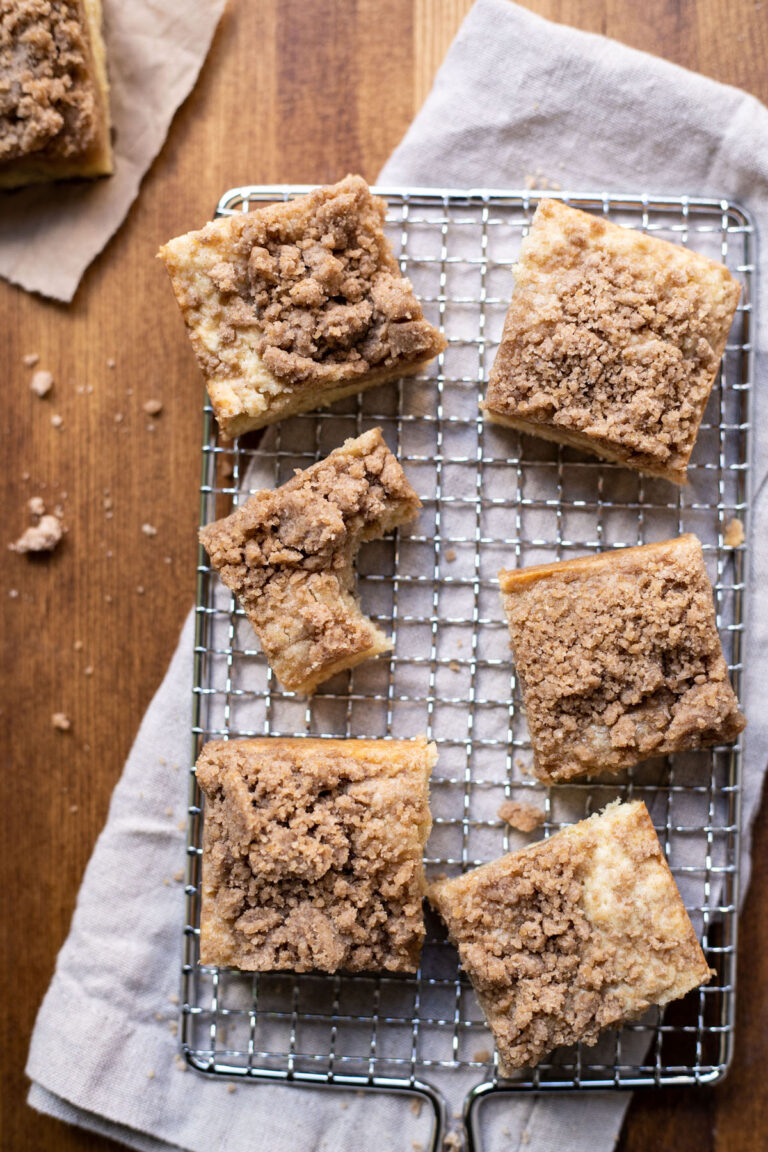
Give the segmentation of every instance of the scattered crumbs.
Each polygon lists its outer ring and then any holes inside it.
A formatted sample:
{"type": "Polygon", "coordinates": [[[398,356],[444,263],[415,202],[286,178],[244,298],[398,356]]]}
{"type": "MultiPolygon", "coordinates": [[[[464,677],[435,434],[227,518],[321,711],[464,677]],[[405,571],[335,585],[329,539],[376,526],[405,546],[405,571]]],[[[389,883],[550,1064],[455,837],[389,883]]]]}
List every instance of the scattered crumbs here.
{"type": "Polygon", "coordinates": [[[743,522],[736,517],[729,520],[725,526],[723,541],[726,548],[736,548],[745,543],[745,534],[743,522]]]}
{"type": "Polygon", "coordinates": [[[507,1137],[511,1136],[511,1133],[508,1127],[506,1127],[506,1126],[502,1128],[502,1135],[507,1136],[507,1137]]]}
{"type": "Polygon", "coordinates": [[[53,513],[59,520],[63,519],[64,514],[64,510],[62,504],[56,504],[53,509],[53,513]]]}
{"type": "Polygon", "coordinates": [[[158,764],[162,766],[164,766],[167,764],[167,760],[163,757],[159,757],[158,760],[158,764]]]}
{"type": "Polygon", "coordinates": [[[31,515],[41,517],[45,514],[45,505],[41,496],[33,496],[28,501],[28,509],[31,515]]]}
{"type": "Polygon", "coordinates": [[[146,426],[146,430],[149,432],[154,433],[156,429],[154,424],[150,422],[146,426]]]}
{"type": "Polygon", "coordinates": [[[139,791],[138,793],[138,797],[139,799],[143,799],[143,791],[139,791]]]}
{"type": "Polygon", "coordinates": [[[178,1052],[174,1054],[174,1063],[177,1069],[182,1072],[186,1072],[188,1067],[185,1061],[181,1055],[178,1052]]]}
{"type": "Polygon", "coordinates": [[[63,731],[68,731],[71,727],[71,721],[65,713],[61,712],[56,712],[52,714],[51,721],[52,725],[56,730],[63,731]]]}
{"type": "Polygon", "coordinates": [[[92,676],[94,672],[94,667],[91,665],[87,665],[83,671],[85,676],[92,676]]]}
{"type": "Polygon", "coordinates": [[[113,551],[110,549],[106,551],[106,558],[111,559],[113,556],[113,551]]]}
{"type": "Polygon", "coordinates": [[[94,390],[92,385],[88,384],[87,386],[86,384],[85,390],[86,394],[92,394],[94,390]]]}
{"type": "Polygon", "coordinates": [[[25,366],[31,368],[36,366],[40,359],[38,353],[28,353],[23,358],[23,362],[25,366]]]}
{"type": "Polygon", "coordinates": [[[456,553],[453,548],[449,548],[445,554],[446,561],[450,562],[454,562],[456,559],[456,553]]]}
{"type": "Polygon", "coordinates": [[[60,520],[54,515],[44,515],[37,524],[31,526],[14,542],[8,545],[9,549],[18,553],[53,551],[59,543],[62,537],[62,528],[60,520]]]}
{"type": "Polygon", "coordinates": [[[75,814],[77,813],[79,809],[77,804],[72,804],[69,808],[70,813],[75,814]]]}
{"type": "Polygon", "coordinates": [[[529,1145],[531,1137],[529,1130],[526,1128],[521,1131],[520,1141],[521,1145],[529,1145]]]}
{"type": "Polygon", "coordinates": [[[73,647],[75,651],[81,651],[84,647],[82,639],[75,639],[73,647]]]}
{"type": "Polygon", "coordinates": [[[171,817],[173,816],[173,810],[171,807],[167,807],[165,811],[165,815],[171,817]]]}
{"type": "Polygon", "coordinates": [[[178,883],[182,883],[184,879],[184,871],[181,869],[173,874],[173,880],[178,883]]]}
{"type": "Polygon", "coordinates": [[[60,414],[56,413],[51,416],[51,424],[54,428],[58,429],[63,426],[63,419],[60,414]]]}
{"type": "Polygon", "coordinates": [[[30,477],[30,473],[27,471],[23,471],[21,475],[21,477],[22,481],[27,482],[29,481],[30,477]]]}
{"type": "Polygon", "coordinates": [[[105,602],[108,603],[112,603],[113,598],[111,594],[107,593],[104,598],[105,602]]]}
{"type": "Polygon", "coordinates": [[[176,1005],[180,1004],[179,996],[175,993],[173,993],[168,996],[168,1001],[176,1005]]]}
{"type": "Polygon", "coordinates": [[[114,422],[117,424],[121,424],[124,420],[124,414],[120,412],[116,412],[114,415],[114,422]]]}
{"type": "Polygon", "coordinates": [[[85,393],[85,389],[84,385],[81,384],[76,386],[76,392],[79,394],[83,394],[85,393]]]}
{"type": "Polygon", "coordinates": [[[186,821],[187,820],[180,820],[177,825],[177,829],[181,831],[185,831],[187,826],[186,821]]]}
{"type": "Polygon", "coordinates": [[[133,388],[129,387],[126,389],[126,393],[129,397],[133,395],[133,388]]]}
{"type": "Polygon", "coordinates": [[[487,1048],[483,1048],[474,1052],[473,1056],[473,1060],[479,1063],[487,1063],[490,1061],[492,1054],[487,1048]]]}
{"type": "Polygon", "coordinates": [[[151,1080],[155,1078],[155,1070],[151,1070],[147,1072],[147,1078],[151,1080]]]}
{"type": "Polygon", "coordinates": [[[230,1082],[227,1086],[227,1092],[233,1095],[236,1091],[236,1085],[230,1082]]]}
{"type": "Polygon", "coordinates": [[[19,597],[19,591],[15,588],[10,588],[8,594],[10,599],[15,599],[19,597]]]}
{"type": "Polygon", "coordinates": [[[44,370],[40,370],[34,373],[30,382],[31,390],[40,398],[45,397],[51,390],[53,386],[54,380],[51,372],[44,370]]]}
{"type": "Polygon", "coordinates": [[[180,771],[180,765],[176,764],[171,765],[172,769],[172,770],[176,772],[180,771]]]}
{"type": "Polygon", "coordinates": [[[149,523],[145,523],[141,525],[141,530],[144,535],[148,537],[153,537],[157,535],[157,528],[149,523]]]}
{"type": "Polygon", "coordinates": [[[463,644],[462,640],[458,639],[456,643],[457,648],[461,649],[462,647],[463,649],[463,644]]]}
{"type": "Polygon", "coordinates": [[[460,673],[460,664],[455,660],[451,660],[448,665],[451,671],[455,673],[460,673]]]}
{"type": "Polygon", "coordinates": [[[168,564],[168,565],[172,564],[172,557],[170,556],[165,556],[164,559],[164,563],[168,564]]]}
{"type": "Polygon", "coordinates": [[[159,416],[163,409],[163,403],[158,399],[152,398],[143,403],[143,408],[144,412],[151,416],[159,416]]]}
{"type": "Polygon", "coordinates": [[[154,1017],[157,1021],[162,1022],[165,1018],[162,1013],[158,1011],[154,1013],[154,1017]]]}
{"type": "Polygon", "coordinates": [[[114,358],[108,358],[106,362],[108,368],[113,370],[116,366],[116,362],[114,358]]]}
{"type": "Polygon", "coordinates": [[[103,507],[105,511],[111,511],[113,508],[113,500],[110,494],[106,494],[103,499],[103,507]]]}
{"type": "Polygon", "coordinates": [[[342,1110],[346,1110],[348,1107],[348,1103],[345,1099],[340,1102],[340,1106],[342,1110]]]}
{"type": "Polygon", "coordinates": [[[538,101],[533,102],[533,109],[534,111],[538,111],[540,106],[538,101]]]}
{"type": "Polygon", "coordinates": [[[170,887],[170,881],[167,877],[163,879],[163,885],[167,887],[170,887]]]}
{"type": "Polygon", "coordinates": [[[424,1152],[424,1146],[422,1142],[418,1141],[412,1141],[413,1152],[424,1152]]]}
{"type": "Polygon", "coordinates": [[[505,800],[498,809],[498,816],[509,825],[519,831],[528,833],[532,831],[544,822],[545,814],[543,810],[526,801],[505,800]]]}
{"type": "Polygon", "coordinates": [[[137,586],[136,591],[138,595],[144,595],[145,591],[144,586],[141,585],[137,586]]]}
{"type": "Polygon", "coordinates": [[[443,1145],[444,1152],[462,1152],[463,1144],[460,1136],[454,1131],[445,1134],[443,1145]]]}
{"type": "Polygon", "coordinates": [[[423,1100],[418,1097],[414,1097],[411,1102],[409,1107],[412,1114],[417,1118],[420,1116],[423,1106],[423,1100]]]}

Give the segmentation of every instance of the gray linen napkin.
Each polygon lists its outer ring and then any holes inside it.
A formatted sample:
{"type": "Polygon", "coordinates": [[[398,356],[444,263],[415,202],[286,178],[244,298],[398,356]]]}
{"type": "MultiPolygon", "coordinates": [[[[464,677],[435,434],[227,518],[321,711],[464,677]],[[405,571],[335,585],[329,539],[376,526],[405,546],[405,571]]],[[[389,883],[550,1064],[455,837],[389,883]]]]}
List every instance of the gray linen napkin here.
{"type": "MultiPolygon", "coordinates": [[[[174,877],[183,865],[183,833],[178,827],[185,800],[184,776],[173,765],[187,766],[192,631],[189,620],[165,679],[146,715],[114,797],[107,822],[86,873],[72,927],[35,1027],[27,1071],[33,1083],[29,1099],[34,1107],[145,1149],[226,1147],[232,1152],[250,1150],[255,1130],[270,1152],[358,1148],[362,1131],[368,1149],[410,1149],[412,1141],[426,1143],[428,1117],[416,1118],[403,1102],[380,1096],[352,1097],[247,1084],[230,1096],[227,1087],[175,1069],[174,996],[178,981],[180,894],[174,877]]],[[[749,205],[759,220],[768,202],[768,111],[750,97],[603,39],[552,25],[502,0],[478,0],[448,55],[423,110],[381,176],[380,183],[451,187],[521,187],[533,171],[576,190],[727,194],[749,205]]],[[[484,1149],[607,1151],[614,1145],[629,1096],[590,1096],[492,1101],[484,1108],[484,1149]]],[[[746,707],[749,717],[743,818],[748,828],[759,798],[768,733],[757,702],[765,674],[767,622],[762,621],[753,594],[747,658],[746,707]]],[[[765,479],[768,444],[757,444],[755,458],[752,591],[765,584],[765,479]]],[[[433,1077],[456,1108],[477,1073],[433,1077]]],[[[764,344],[758,362],[758,380],[765,376],[764,344]]],[[[755,425],[760,426],[761,398],[757,393],[755,425]]]]}

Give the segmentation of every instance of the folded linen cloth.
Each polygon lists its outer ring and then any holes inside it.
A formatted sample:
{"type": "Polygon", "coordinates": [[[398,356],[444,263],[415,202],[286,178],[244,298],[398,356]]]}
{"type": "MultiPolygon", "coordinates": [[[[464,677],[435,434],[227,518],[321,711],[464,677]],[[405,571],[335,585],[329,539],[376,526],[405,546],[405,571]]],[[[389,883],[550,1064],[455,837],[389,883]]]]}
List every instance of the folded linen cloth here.
{"type": "MultiPolygon", "coordinates": [[[[255,1129],[270,1152],[358,1149],[361,1131],[370,1150],[407,1148],[428,1138],[426,1109],[418,1119],[402,1100],[368,1094],[365,1098],[263,1085],[243,1085],[231,1096],[224,1084],[177,1072],[172,1028],[179,959],[180,892],[173,877],[183,865],[184,837],[178,825],[185,804],[185,781],[174,765],[187,765],[192,636],[191,617],[164,681],[148,711],[113,798],[108,820],[86,873],[72,927],[35,1027],[27,1071],[33,1082],[29,1099],[34,1107],[144,1149],[250,1149],[255,1129]]],[[[477,0],[448,55],[423,110],[379,179],[383,185],[521,187],[528,173],[539,170],[565,186],[581,190],[727,194],[749,205],[759,221],[768,207],[768,111],[750,97],[603,39],[551,24],[503,0],[477,0]]],[[[540,1152],[562,1145],[576,1152],[608,1152],[616,1141],[628,1095],[507,1099],[488,1102],[483,1112],[483,1149],[540,1152]]],[[[768,614],[761,612],[756,592],[765,585],[768,442],[755,444],[751,620],[746,661],[745,707],[749,717],[744,796],[745,833],[759,800],[768,734],[757,700],[766,677],[768,614]]],[[[478,1073],[430,1075],[456,1109],[478,1073]]],[[[758,382],[766,377],[765,343],[758,355],[758,382]]],[[[761,427],[761,395],[755,390],[756,427],[761,427]]]]}
{"type": "Polygon", "coordinates": [[[151,0],[103,0],[104,28],[110,89],[114,160],[113,175],[90,181],[67,181],[31,186],[0,194],[0,275],[28,290],[70,302],[87,267],[121,225],[137,195],[141,181],[163,145],[174,114],[192,90],[210,46],[225,0],[199,0],[193,5],[184,0],[166,0],[161,6],[151,0]]]}

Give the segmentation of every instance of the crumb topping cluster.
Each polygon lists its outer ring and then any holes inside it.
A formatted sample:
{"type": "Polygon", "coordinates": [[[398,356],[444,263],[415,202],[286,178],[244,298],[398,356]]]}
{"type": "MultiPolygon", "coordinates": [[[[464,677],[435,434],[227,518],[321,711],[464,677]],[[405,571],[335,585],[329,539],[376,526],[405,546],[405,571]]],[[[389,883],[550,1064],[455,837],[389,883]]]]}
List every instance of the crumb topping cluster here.
{"type": "Polygon", "coordinates": [[[43,152],[48,157],[67,158],[79,155],[93,141],[98,125],[98,99],[89,71],[89,45],[78,0],[0,0],[0,163],[43,152]]]}

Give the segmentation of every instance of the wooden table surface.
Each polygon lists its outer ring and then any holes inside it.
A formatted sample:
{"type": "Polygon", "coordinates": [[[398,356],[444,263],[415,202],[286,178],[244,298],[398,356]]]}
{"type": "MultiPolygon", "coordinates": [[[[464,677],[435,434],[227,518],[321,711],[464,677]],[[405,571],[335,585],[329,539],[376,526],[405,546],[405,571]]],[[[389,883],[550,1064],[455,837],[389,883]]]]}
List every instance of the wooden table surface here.
{"type": "MultiPolygon", "coordinates": [[[[372,180],[418,110],[470,0],[386,0],[386,51],[382,51],[381,0],[230,0],[196,89],[177,115],[167,140],[121,230],[87,272],[71,307],[50,303],[0,282],[0,367],[7,400],[2,419],[0,486],[6,542],[27,525],[26,500],[34,494],[63,505],[68,535],[54,556],[32,559],[5,552],[0,579],[5,794],[2,806],[3,968],[7,987],[1,999],[2,1147],[6,1152],[94,1152],[118,1146],[37,1114],[26,1106],[24,1068],[30,1030],[68,926],[85,865],[105,819],[111,793],[146,706],[162,677],[194,594],[201,384],[165,275],[154,254],[165,239],[205,222],[224,188],[245,182],[330,182],[353,170],[372,180]],[[41,402],[30,391],[23,356],[35,352],[57,381],[51,397],[41,402]],[[156,396],[164,405],[161,417],[149,421],[141,405],[156,396]],[[60,710],[72,719],[68,733],[54,731],[50,716],[60,710]],[[146,521],[158,528],[154,538],[141,533],[146,521]]],[[[623,1152],[753,1152],[768,1147],[768,835],[763,808],[755,843],[755,872],[740,931],[736,1059],[727,1081],[715,1089],[650,1091],[635,1096],[619,1143],[623,1152]]],[[[550,18],[608,35],[745,89],[768,103],[768,3],[737,0],[528,0],[525,6],[550,18]]]]}

